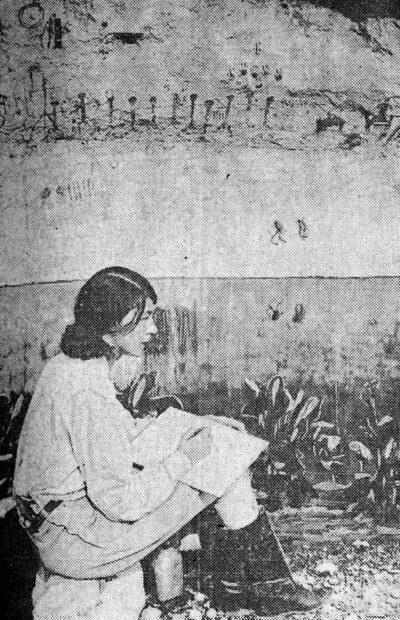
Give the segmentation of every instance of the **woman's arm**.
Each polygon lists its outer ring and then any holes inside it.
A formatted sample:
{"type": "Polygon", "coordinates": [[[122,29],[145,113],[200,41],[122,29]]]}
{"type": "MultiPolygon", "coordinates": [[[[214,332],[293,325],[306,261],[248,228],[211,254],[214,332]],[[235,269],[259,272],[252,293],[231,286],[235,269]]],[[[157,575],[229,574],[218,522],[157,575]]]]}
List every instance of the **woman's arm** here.
{"type": "Polygon", "coordinates": [[[74,410],[74,423],[70,433],[72,446],[86,484],[88,497],[97,508],[111,520],[136,521],[159,506],[170,496],[176,487],[178,478],[191,467],[190,458],[182,452],[178,451],[160,463],[147,464],[142,470],[134,468],[131,460],[132,420],[127,412],[119,403],[94,392],[84,391],[75,397],[74,410]]]}

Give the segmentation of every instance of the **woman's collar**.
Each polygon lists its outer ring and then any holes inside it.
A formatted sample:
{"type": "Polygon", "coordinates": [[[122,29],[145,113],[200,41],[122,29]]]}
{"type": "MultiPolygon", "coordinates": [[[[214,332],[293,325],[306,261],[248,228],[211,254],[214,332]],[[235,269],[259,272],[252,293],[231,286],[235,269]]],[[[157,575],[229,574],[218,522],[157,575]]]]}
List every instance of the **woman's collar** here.
{"type": "Polygon", "coordinates": [[[116,389],[113,384],[110,374],[110,370],[108,360],[104,357],[82,361],[84,365],[84,381],[88,388],[107,397],[116,398],[116,389]]]}

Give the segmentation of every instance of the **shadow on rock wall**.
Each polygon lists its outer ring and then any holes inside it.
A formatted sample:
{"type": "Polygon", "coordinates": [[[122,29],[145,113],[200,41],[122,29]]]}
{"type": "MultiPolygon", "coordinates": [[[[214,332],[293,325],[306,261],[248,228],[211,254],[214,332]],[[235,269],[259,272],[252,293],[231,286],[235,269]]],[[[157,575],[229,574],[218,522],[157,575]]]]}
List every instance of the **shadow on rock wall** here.
{"type": "Polygon", "coordinates": [[[281,0],[281,5],[287,5],[289,4],[299,6],[309,3],[319,7],[324,7],[341,13],[346,17],[357,22],[361,22],[369,18],[389,18],[400,19],[400,6],[398,0],[308,0],[308,2],[287,0],[281,0]]]}

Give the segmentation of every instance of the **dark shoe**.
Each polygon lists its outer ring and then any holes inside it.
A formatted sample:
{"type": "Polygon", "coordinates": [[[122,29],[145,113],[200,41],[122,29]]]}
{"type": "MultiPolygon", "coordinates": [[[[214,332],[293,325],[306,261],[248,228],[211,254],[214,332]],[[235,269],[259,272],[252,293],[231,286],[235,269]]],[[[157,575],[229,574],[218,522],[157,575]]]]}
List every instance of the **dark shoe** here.
{"type": "Polygon", "coordinates": [[[214,587],[213,606],[224,611],[234,611],[240,609],[250,609],[260,616],[270,616],[284,613],[308,611],[323,604],[324,598],[296,584],[293,580],[287,559],[280,543],[265,512],[261,510],[259,517],[251,524],[239,530],[220,529],[216,534],[216,543],[214,551],[214,587]]]}
{"type": "Polygon", "coordinates": [[[306,612],[322,605],[327,597],[323,595],[316,594],[297,584],[290,579],[278,579],[274,581],[254,583],[250,585],[248,602],[251,609],[259,616],[272,616],[290,612],[306,612]]]}

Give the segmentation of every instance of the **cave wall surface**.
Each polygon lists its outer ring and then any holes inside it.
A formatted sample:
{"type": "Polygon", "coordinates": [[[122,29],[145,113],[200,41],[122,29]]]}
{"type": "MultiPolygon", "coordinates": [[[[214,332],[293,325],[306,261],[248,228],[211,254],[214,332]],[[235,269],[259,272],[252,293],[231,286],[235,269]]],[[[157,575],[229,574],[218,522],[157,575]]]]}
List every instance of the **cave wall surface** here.
{"type": "Polygon", "coordinates": [[[0,208],[1,216],[0,271],[2,318],[2,387],[20,389],[55,351],[79,284],[97,269],[113,263],[129,266],[154,279],[163,291],[170,349],[148,359],[159,368],[165,388],[195,389],[202,364],[209,364],[216,381],[238,386],[246,373],[258,376],[287,368],[288,375],[318,378],[397,374],[399,231],[400,26],[397,2],[307,2],[216,0],[147,1],[97,0],[45,0],[31,4],[4,0],[0,10],[0,208]],[[304,324],[293,323],[294,308],[301,302],[306,310],[304,324]],[[183,324],[194,342],[184,346],[179,331],[183,324]]]}
{"type": "Polygon", "coordinates": [[[153,277],[272,276],[350,276],[397,275],[399,260],[399,203],[398,128],[400,124],[400,86],[398,78],[400,31],[394,4],[344,3],[217,0],[98,1],[44,0],[33,7],[22,2],[3,1],[0,11],[0,126],[1,284],[84,278],[96,269],[115,262],[133,266],[153,277]],[[360,17],[343,8],[358,5],[366,8],[360,17]]]}
{"type": "MultiPolygon", "coordinates": [[[[356,392],[356,380],[358,386],[369,380],[398,382],[400,349],[399,332],[399,278],[339,279],[301,278],[262,279],[254,278],[207,278],[201,279],[163,278],[152,280],[159,296],[159,305],[163,310],[158,319],[159,335],[147,358],[147,368],[159,371],[159,384],[164,392],[195,392],[211,383],[223,385],[225,390],[240,389],[246,377],[264,380],[278,372],[288,383],[303,386],[307,384],[325,386],[337,382],[356,392]]],[[[1,332],[0,351],[0,390],[19,392],[27,386],[31,390],[46,360],[57,353],[61,336],[66,325],[73,320],[73,303],[82,281],[2,288],[0,299],[1,332]]]]}

